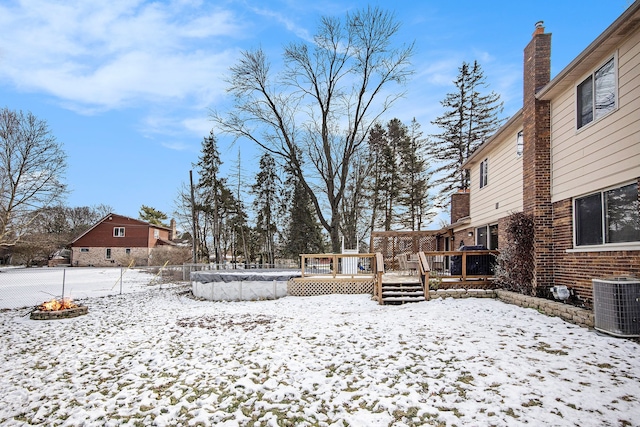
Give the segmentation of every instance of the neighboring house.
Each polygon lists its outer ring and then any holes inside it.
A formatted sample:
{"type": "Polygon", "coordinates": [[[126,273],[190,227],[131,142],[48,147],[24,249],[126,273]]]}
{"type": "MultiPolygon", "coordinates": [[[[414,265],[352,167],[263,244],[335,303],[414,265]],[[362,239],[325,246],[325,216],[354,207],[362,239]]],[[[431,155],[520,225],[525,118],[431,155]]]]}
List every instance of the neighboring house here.
{"type": "MultiPolygon", "coordinates": [[[[133,259],[136,265],[147,265],[151,263],[152,249],[164,245],[175,246],[172,240],[175,234],[174,228],[158,226],[139,220],[111,213],[103,218],[91,228],[70,243],[71,251],[71,266],[102,266],[129,265],[133,259]]],[[[172,220],[172,225],[176,224],[172,220]]]]}
{"type": "Polygon", "coordinates": [[[535,286],[541,289],[564,284],[585,300],[592,301],[592,279],[619,276],[640,276],[640,1],[636,1],[605,31],[551,81],[550,76],[551,34],[545,32],[541,22],[537,24],[531,41],[524,51],[524,106],[494,135],[477,149],[463,167],[472,173],[470,192],[454,194],[452,201],[452,247],[462,240],[467,244],[482,244],[492,249],[504,246],[504,223],[510,212],[523,212],[533,214],[535,233],[535,286]]]}

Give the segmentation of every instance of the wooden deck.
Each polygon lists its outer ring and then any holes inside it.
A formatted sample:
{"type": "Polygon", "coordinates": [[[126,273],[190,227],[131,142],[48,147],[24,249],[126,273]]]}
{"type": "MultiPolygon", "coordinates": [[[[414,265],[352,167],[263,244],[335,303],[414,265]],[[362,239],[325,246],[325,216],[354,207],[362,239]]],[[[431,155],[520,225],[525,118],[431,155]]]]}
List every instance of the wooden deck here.
{"type": "Polygon", "coordinates": [[[302,277],[293,279],[303,291],[313,294],[340,293],[359,293],[366,292],[362,286],[373,287],[373,297],[381,304],[399,304],[407,302],[417,302],[429,299],[429,289],[494,289],[493,267],[497,251],[479,250],[475,251],[462,251],[418,252],[414,264],[402,263],[405,270],[398,271],[395,260],[386,260],[381,253],[369,254],[301,254],[302,268],[302,277]]]}

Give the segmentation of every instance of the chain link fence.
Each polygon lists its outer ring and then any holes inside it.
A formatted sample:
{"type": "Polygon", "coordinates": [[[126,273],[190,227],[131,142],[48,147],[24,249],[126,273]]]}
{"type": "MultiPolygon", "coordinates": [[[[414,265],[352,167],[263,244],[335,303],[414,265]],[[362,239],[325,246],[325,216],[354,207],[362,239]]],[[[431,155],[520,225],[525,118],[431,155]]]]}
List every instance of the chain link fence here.
{"type": "Polygon", "coordinates": [[[193,264],[154,266],[129,268],[123,267],[34,267],[30,268],[18,267],[0,267],[0,309],[8,309],[34,307],[52,299],[72,298],[78,302],[86,298],[121,294],[166,288],[169,284],[189,283],[191,271],[220,270],[231,271],[299,268],[293,263],[282,263],[273,265],[259,264],[228,264],[223,265],[209,264],[193,264]]]}
{"type": "Polygon", "coordinates": [[[180,274],[176,274],[176,268],[170,267],[162,268],[134,268],[116,267],[108,268],[76,267],[46,267],[24,268],[18,267],[0,268],[0,309],[8,309],[28,307],[34,307],[52,299],[70,298],[77,301],[87,298],[121,294],[160,288],[167,283],[183,281],[182,266],[178,266],[180,274]]]}

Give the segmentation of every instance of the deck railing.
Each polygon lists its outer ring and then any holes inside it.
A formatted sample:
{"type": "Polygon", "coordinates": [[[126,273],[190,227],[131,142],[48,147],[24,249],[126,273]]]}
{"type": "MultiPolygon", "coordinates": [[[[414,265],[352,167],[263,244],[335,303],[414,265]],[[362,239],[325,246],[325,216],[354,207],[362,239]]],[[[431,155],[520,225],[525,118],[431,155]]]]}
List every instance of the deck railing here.
{"type": "Polygon", "coordinates": [[[301,254],[301,273],[302,277],[313,276],[331,276],[335,278],[339,276],[345,277],[355,277],[360,276],[367,277],[376,276],[379,272],[376,260],[376,254],[368,253],[359,253],[357,254],[301,254]]]}
{"type": "Polygon", "coordinates": [[[500,252],[496,250],[474,250],[472,251],[458,251],[422,252],[425,261],[429,267],[425,286],[429,285],[430,280],[434,280],[436,287],[454,286],[467,288],[472,287],[483,288],[492,285],[496,262],[496,257],[500,252]]]}

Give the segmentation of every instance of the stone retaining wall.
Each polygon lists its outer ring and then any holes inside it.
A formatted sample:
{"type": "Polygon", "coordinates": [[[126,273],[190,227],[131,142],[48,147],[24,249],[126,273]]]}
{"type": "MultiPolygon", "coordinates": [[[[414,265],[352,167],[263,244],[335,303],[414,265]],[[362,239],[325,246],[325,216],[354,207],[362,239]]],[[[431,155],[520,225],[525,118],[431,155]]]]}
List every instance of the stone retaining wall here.
{"type": "Polygon", "coordinates": [[[533,308],[546,315],[559,317],[568,322],[590,328],[594,328],[594,315],[592,311],[559,302],[503,290],[460,290],[452,289],[450,290],[444,290],[430,291],[430,299],[443,298],[467,298],[471,297],[480,298],[496,298],[506,303],[512,304],[527,308],[533,308]]]}

